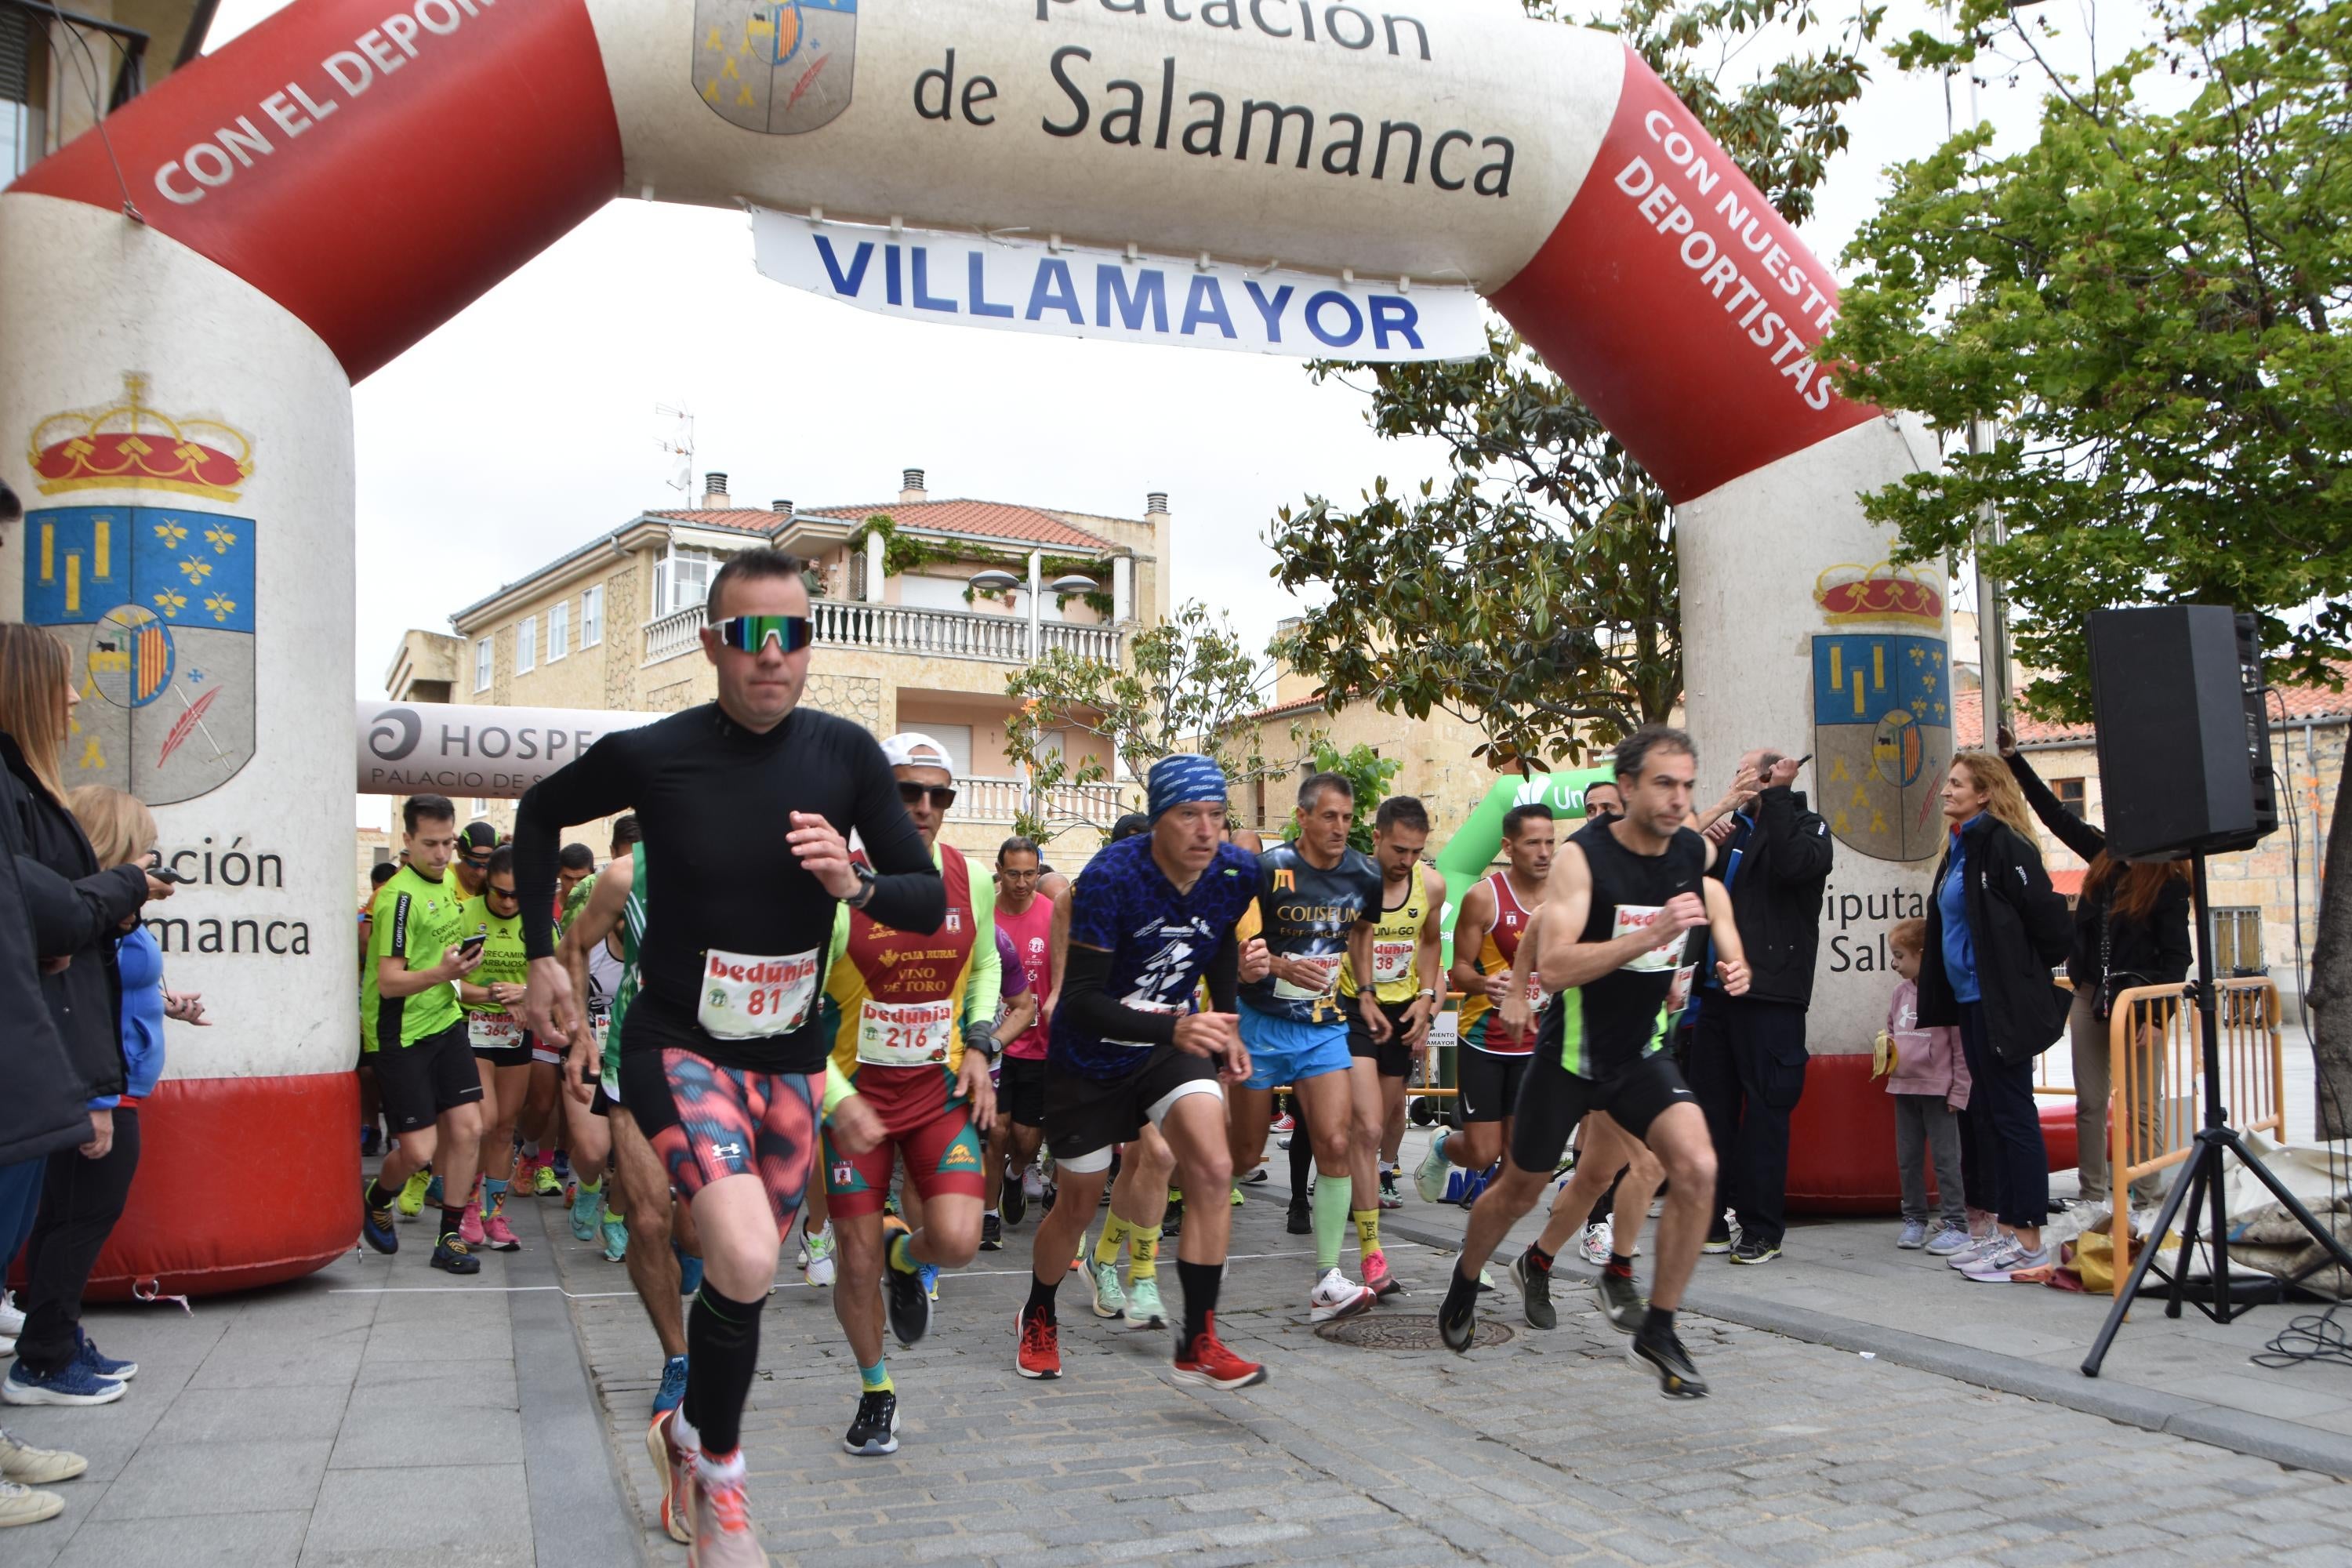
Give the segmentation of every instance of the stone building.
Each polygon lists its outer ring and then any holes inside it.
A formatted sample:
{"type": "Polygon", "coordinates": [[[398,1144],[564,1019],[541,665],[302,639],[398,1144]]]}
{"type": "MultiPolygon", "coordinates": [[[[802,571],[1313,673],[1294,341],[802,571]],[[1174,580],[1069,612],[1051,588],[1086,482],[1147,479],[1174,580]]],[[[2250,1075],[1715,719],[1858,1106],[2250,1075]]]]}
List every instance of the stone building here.
{"type": "MultiPolygon", "coordinates": [[[[1005,754],[1006,679],[1031,659],[1029,589],[995,595],[971,588],[971,577],[992,569],[1040,585],[1077,575],[1096,584],[1092,592],[1040,595],[1039,647],[1124,663],[1131,638],[1168,616],[1172,521],[1164,494],[1151,493],[1141,519],[1113,518],[1027,504],[932,497],[921,469],[907,469],[895,500],[805,509],[782,499],[757,509],[734,500],[725,474],[709,474],[700,507],[641,512],[452,616],[455,635],[410,630],[387,668],[386,693],[395,700],[666,713],[713,699],[715,679],[698,641],[709,580],[730,553],[762,545],[792,551],[814,563],[815,642],[806,700],[885,735],[905,728],[930,732],[955,756],[960,791],[945,837],[962,849],[993,855],[1028,790],[1005,754]]],[[[1049,805],[1058,814],[1108,821],[1123,791],[1111,782],[1049,805]]],[[[512,800],[458,800],[460,813],[511,827],[512,800]]],[[[1072,731],[1063,738],[1074,761],[1092,754],[1114,767],[1106,743],[1072,731]]],[[[583,825],[567,837],[604,847],[604,825],[583,825]]],[[[1072,835],[1054,851],[1081,862],[1091,847],[1072,835]]]]}

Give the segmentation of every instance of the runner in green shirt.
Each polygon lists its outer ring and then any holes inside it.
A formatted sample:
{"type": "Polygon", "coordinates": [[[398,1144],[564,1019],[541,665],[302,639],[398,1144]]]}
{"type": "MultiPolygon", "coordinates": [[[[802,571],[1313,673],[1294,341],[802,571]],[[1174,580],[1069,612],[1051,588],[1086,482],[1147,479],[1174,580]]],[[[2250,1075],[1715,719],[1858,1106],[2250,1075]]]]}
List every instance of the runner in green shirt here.
{"type": "Polygon", "coordinates": [[[500,846],[489,858],[482,894],[461,906],[460,929],[465,935],[485,935],[482,963],[470,979],[459,981],[471,1047],[483,1079],[484,1097],[480,1149],[481,1191],[467,1202],[461,1234],[469,1246],[487,1245],[499,1251],[520,1251],[520,1244],[505,1217],[503,1209],[514,1172],[514,1126],[529,1092],[533,1047],[516,1007],[525,994],[527,972],[511,846],[500,846]]]}

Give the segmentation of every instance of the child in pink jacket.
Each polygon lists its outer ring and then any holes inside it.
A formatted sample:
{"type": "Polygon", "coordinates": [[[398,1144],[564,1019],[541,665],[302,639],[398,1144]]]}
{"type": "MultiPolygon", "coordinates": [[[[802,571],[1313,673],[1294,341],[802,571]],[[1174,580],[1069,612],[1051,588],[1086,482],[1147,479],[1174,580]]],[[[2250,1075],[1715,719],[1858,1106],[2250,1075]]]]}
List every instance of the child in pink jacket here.
{"type": "Polygon", "coordinates": [[[1957,1026],[1921,1027],[1917,1023],[1917,977],[1927,934],[1923,920],[1900,921],[1889,933],[1888,943],[1900,981],[1891,999],[1886,1029],[1894,1043],[1896,1063],[1887,1079],[1887,1090],[1895,1099],[1896,1157],[1902,1187],[1903,1226],[1895,1245],[1946,1256],[1966,1245],[1969,1235],[1965,1202],[1960,1130],[1955,1112],[1967,1108],[1971,1085],[1957,1026]],[[1941,1215],[1939,1227],[1930,1236],[1923,1154],[1932,1154],[1941,1215]]]}

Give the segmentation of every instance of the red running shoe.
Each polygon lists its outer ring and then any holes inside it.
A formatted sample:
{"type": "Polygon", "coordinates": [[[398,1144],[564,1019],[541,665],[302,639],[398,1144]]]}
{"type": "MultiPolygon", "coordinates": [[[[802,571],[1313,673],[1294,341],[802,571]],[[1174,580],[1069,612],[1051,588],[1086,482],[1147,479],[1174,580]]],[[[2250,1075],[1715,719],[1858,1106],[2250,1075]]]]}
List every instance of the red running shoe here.
{"type": "Polygon", "coordinates": [[[1062,1370],[1058,1348],[1057,1325],[1045,1318],[1042,1312],[1025,1309],[1016,1316],[1017,1342],[1016,1371],[1024,1378],[1045,1380],[1059,1379],[1062,1370]]]}
{"type": "Polygon", "coordinates": [[[673,1540],[683,1544],[692,1542],[695,1510],[694,1453],[677,1443],[674,1424],[675,1411],[666,1411],[655,1418],[647,1430],[647,1447],[664,1487],[658,1512],[665,1531],[673,1540]]]}
{"type": "Polygon", "coordinates": [[[1206,1313],[1206,1325],[1194,1341],[1190,1357],[1179,1355],[1174,1367],[1175,1381],[1184,1384],[1232,1391],[1267,1381],[1265,1366],[1239,1358],[1216,1337],[1213,1312],[1206,1313]]]}

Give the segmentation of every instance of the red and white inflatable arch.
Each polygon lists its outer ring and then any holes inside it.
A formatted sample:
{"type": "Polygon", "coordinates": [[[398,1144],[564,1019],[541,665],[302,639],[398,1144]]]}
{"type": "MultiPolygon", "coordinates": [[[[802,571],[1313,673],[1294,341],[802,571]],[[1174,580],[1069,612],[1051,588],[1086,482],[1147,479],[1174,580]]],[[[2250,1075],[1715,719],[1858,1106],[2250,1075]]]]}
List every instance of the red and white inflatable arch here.
{"type": "MultiPolygon", "coordinates": [[[[353,480],[351,388],[614,197],[763,207],[823,221],[1029,236],[1176,258],[1239,277],[1274,263],[1395,289],[1475,286],[1577,389],[1680,504],[1690,713],[1712,781],[1747,743],[1803,744],[1815,721],[1817,636],[1948,637],[1942,594],[1885,591],[1885,549],[1854,497],[1912,468],[1926,447],[1878,412],[1839,400],[1809,356],[1834,316],[1832,278],[1638,58],[1610,36],[1528,21],[1509,0],[301,0],[69,144],[0,195],[0,468],[33,509],[20,547],[0,553],[0,613],[54,623],[83,649],[97,704],[68,762],[159,803],[165,850],[199,879],[168,907],[173,973],[206,994],[220,1027],[174,1033],[133,1209],[100,1274],[211,1289],[310,1270],[352,1244],[354,987],[349,811],[353,480]]],[[[1815,1050],[1866,1049],[1885,981],[1856,963],[1890,912],[1917,898],[1933,838],[1863,822],[1896,797],[1857,779],[1850,835],[1835,881],[1846,967],[1825,951],[1815,1050]]],[[[1886,1191],[1884,1155],[1843,1146],[1801,1157],[1854,1192],[1886,1191]]],[[[1861,1104],[1816,1069],[1822,1109],[1861,1104]]]]}

